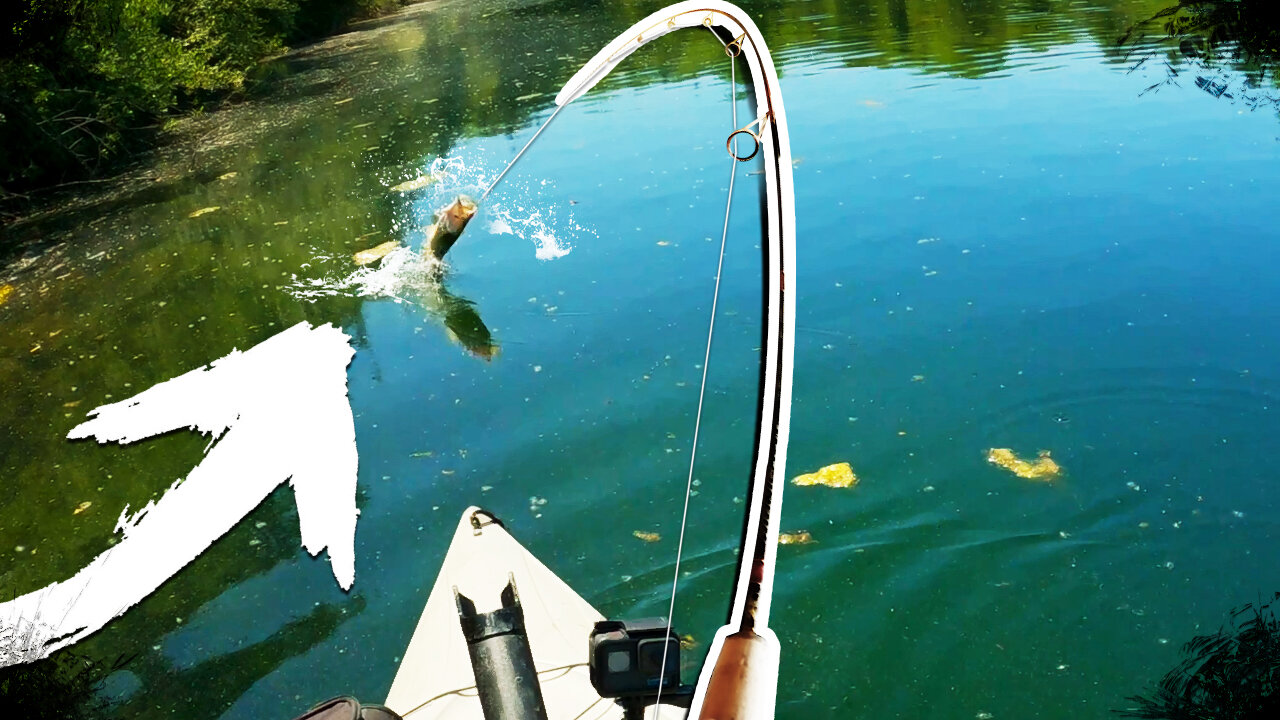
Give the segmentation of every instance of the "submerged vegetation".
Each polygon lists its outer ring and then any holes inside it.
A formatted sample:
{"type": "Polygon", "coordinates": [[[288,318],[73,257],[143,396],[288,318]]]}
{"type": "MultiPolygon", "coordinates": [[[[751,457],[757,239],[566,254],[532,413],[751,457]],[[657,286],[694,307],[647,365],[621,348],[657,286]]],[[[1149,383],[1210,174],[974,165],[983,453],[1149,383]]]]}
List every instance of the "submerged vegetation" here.
{"type": "Polygon", "coordinates": [[[0,33],[0,200],[37,187],[91,177],[152,140],[168,115],[206,108],[213,102],[244,89],[254,66],[262,59],[282,52],[288,45],[331,32],[352,18],[370,15],[406,4],[408,0],[13,0],[0,33]]]}

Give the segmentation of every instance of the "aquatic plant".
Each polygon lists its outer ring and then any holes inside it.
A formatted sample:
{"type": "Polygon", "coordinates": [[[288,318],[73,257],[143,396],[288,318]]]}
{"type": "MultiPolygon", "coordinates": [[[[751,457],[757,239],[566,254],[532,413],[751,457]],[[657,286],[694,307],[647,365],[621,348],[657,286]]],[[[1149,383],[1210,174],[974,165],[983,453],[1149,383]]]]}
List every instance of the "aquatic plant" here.
{"type": "Polygon", "coordinates": [[[1278,591],[1269,602],[1256,604],[1248,604],[1234,611],[1229,621],[1214,634],[1197,636],[1182,647],[1183,661],[1163,678],[1149,697],[1137,696],[1126,699],[1138,703],[1138,707],[1115,711],[1123,717],[1170,720],[1238,720],[1280,717],[1280,624],[1273,607],[1280,596],[1278,591]]]}

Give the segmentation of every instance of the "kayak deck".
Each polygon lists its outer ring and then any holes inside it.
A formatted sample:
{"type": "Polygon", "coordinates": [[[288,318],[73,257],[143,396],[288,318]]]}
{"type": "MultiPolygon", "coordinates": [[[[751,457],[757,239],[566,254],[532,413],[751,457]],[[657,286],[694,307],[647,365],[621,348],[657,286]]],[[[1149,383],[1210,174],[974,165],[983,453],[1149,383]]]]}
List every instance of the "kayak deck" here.
{"type": "MultiPolygon", "coordinates": [[[[595,623],[605,618],[510,535],[495,517],[475,505],[464,511],[384,704],[408,720],[447,718],[451,720],[484,720],[467,646],[461,631],[453,589],[474,600],[480,613],[499,608],[501,592],[512,575],[523,607],[526,629],[549,720],[621,720],[624,709],[611,699],[601,698],[590,682],[588,663],[588,639],[595,623]]],[[[646,717],[683,718],[687,710],[664,705],[660,714],[651,709],[646,717]]]]}

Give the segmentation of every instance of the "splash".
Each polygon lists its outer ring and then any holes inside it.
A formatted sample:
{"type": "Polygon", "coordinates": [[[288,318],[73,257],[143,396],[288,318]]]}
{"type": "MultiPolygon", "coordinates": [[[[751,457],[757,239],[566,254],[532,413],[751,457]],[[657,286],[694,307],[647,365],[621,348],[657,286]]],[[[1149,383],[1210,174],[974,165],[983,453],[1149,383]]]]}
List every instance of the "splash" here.
{"type": "MultiPolygon", "coordinates": [[[[435,289],[446,265],[420,249],[424,242],[423,230],[435,222],[435,212],[461,194],[480,195],[494,176],[480,159],[458,156],[437,158],[424,168],[417,168],[398,176],[387,175],[381,179],[388,192],[402,197],[410,203],[411,217],[404,228],[400,222],[393,224],[391,231],[409,240],[411,247],[400,247],[385,255],[377,266],[360,267],[346,273],[334,272],[318,277],[293,275],[284,290],[296,299],[309,301],[335,296],[392,298],[400,302],[410,302],[435,289]],[[420,182],[420,178],[432,178],[433,182],[420,182]]],[[[596,232],[576,222],[571,211],[560,212],[539,202],[538,194],[530,190],[529,182],[511,178],[480,209],[480,221],[468,233],[466,242],[485,242],[481,227],[492,237],[510,236],[532,242],[537,260],[548,261],[563,257],[571,252],[575,241],[584,236],[599,237],[596,232]]],[[[349,257],[318,254],[302,270],[330,263],[345,270],[351,261],[349,257]]],[[[539,187],[549,185],[549,181],[538,180],[539,187]]]]}
{"type": "MultiPolygon", "coordinates": [[[[314,301],[320,298],[338,296],[391,298],[399,302],[410,302],[430,291],[438,284],[444,264],[429,255],[423,255],[407,247],[400,247],[386,254],[378,265],[359,268],[347,275],[332,275],[316,278],[301,278],[295,273],[285,290],[296,299],[314,301]]],[[[327,261],[334,258],[322,257],[327,261]]]]}
{"type": "Polygon", "coordinates": [[[532,241],[535,245],[535,258],[545,261],[565,256],[571,251],[572,246],[565,238],[565,229],[571,231],[584,231],[585,229],[573,222],[562,224],[557,222],[554,210],[547,209],[545,215],[542,210],[526,211],[524,207],[517,205],[514,211],[498,204],[491,211],[492,218],[487,228],[494,234],[508,234],[532,241]]]}

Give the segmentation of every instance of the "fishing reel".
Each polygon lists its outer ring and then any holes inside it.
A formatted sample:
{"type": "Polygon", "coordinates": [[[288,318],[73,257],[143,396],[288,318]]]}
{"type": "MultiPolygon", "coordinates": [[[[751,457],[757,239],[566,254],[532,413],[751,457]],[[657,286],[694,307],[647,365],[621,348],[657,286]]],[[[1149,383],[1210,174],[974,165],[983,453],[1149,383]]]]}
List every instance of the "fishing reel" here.
{"type": "Polygon", "coordinates": [[[661,617],[637,620],[606,620],[595,623],[589,642],[589,671],[591,683],[601,697],[618,699],[631,717],[638,717],[643,708],[657,701],[659,694],[664,703],[688,707],[693,691],[691,686],[682,685],[680,678],[680,638],[661,617]]]}

